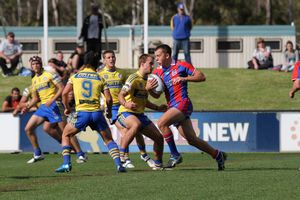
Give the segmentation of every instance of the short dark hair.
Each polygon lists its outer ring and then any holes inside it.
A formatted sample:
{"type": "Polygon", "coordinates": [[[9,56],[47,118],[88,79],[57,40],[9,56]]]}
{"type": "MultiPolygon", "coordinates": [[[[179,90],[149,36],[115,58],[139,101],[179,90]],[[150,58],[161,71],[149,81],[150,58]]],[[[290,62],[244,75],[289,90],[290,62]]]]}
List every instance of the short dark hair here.
{"type": "Polygon", "coordinates": [[[58,66],[59,64],[58,65],[59,61],[55,58],[50,58],[48,61],[48,63],[52,63],[58,66]]]}
{"type": "Polygon", "coordinates": [[[15,34],[12,32],[8,32],[6,36],[15,37],[15,34]]]}
{"type": "Polygon", "coordinates": [[[87,66],[91,67],[95,67],[97,68],[99,63],[100,57],[98,53],[96,52],[91,51],[87,52],[84,56],[84,65],[87,66]]]}
{"type": "Polygon", "coordinates": [[[20,93],[20,89],[17,87],[15,87],[11,89],[11,93],[13,93],[15,91],[20,93]]]}
{"type": "Polygon", "coordinates": [[[138,62],[138,67],[139,69],[142,63],[146,63],[146,61],[148,57],[153,57],[149,54],[143,54],[139,57],[138,62]]]}
{"type": "Polygon", "coordinates": [[[114,55],[115,55],[115,52],[112,50],[105,50],[102,54],[103,59],[104,58],[106,54],[110,53],[114,55]]]}
{"type": "Polygon", "coordinates": [[[159,50],[157,49],[162,49],[164,53],[168,53],[171,57],[172,53],[172,50],[170,46],[166,44],[162,44],[158,46],[155,48],[155,51],[159,50]]]}

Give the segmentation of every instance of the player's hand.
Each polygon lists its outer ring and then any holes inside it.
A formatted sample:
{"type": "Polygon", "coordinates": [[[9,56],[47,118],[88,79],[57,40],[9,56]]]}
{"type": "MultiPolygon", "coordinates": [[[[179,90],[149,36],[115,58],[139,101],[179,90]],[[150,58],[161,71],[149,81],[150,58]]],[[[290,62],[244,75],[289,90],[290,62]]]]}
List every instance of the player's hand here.
{"type": "Polygon", "coordinates": [[[70,109],[65,109],[64,112],[65,115],[68,116],[72,113],[71,112],[70,109]]]}
{"type": "Polygon", "coordinates": [[[289,92],[289,97],[292,98],[294,98],[294,92],[292,91],[289,92]]]}
{"type": "Polygon", "coordinates": [[[127,109],[136,110],[137,106],[136,103],[129,101],[131,102],[127,102],[126,101],[125,106],[127,109]]]}
{"type": "Polygon", "coordinates": [[[20,110],[20,107],[18,110],[18,108],[14,110],[12,114],[13,114],[13,115],[15,118],[18,114],[20,110]]]}
{"type": "Polygon", "coordinates": [[[50,107],[53,102],[50,100],[46,102],[45,105],[46,107],[50,107]]]}
{"type": "Polygon", "coordinates": [[[22,108],[21,113],[22,114],[24,114],[28,112],[29,110],[30,109],[26,106],[22,108]]]}
{"type": "Polygon", "coordinates": [[[156,79],[154,78],[152,79],[147,81],[145,88],[147,91],[151,90],[157,87],[158,85],[158,83],[156,79]]]}
{"type": "Polygon", "coordinates": [[[186,81],[185,77],[175,77],[177,78],[173,79],[173,84],[176,84],[181,83],[186,81]]]}
{"type": "Polygon", "coordinates": [[[167,105],[163,104],[159,106],[158,105],[157,111],[163,112],[167,111],[168,107],[167,105]]]}

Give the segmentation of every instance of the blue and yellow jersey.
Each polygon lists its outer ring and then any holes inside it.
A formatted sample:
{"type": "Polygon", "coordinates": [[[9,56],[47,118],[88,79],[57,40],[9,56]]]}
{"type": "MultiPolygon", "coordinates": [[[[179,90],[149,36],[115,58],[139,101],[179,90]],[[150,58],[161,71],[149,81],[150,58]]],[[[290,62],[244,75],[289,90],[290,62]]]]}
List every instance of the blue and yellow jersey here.
{"type": "Polygon", "coordinates": [[[42,104],[44,104],[56,94],[56,85],[62,82],[61,81],[60,77],[56,74],[53,74],[44,70],[41,75],[38,76],[37,73],[32,79],[32,89],[38,93],[41,103],[42,104]]]}
{"type": "Polygon", "coordinates": [[[124,87],[123,85],[123,90],[124,90],[129,93],[127,95],[125,98],[126,102],[130,102],[131,101],[137,104],[137,106],[136,110],[132,110],[125,108],[122,104],[119,109],[119,113],[125,112],[140,113],[144,113],[144,112],[148,97],[148,92],[145,88],[147,81],[147,79],[144,79],[141,74],[137,71],[136,73],[130,75],[126,81],[124,87]]]}
{"type": "Polygon", "coordinates": [[[113,103],[113,105],[117,105],[119,104],[118,95],[120,92],[125,82],[126,78],[126,74],[123,70],[117,69],[115,71],[111,71],[105,67],[99,72],[100,77],[105,81],[105,82],[110,91],[112,97],[113,103]]]}
{"type": "Polygon", "coordinates": [[[100,99],[101,93],[104,89],[108,89],[107,88],[104,81],[100,78],[99,74],[92,69],[88,68],[84,68],[84,69],[77,73],[71,76],[68,82],[68,84],[72,84],[73,85],[73,89],[76,107],[76,111],[84,111],[91,112],[100,110],[100,99]]]}

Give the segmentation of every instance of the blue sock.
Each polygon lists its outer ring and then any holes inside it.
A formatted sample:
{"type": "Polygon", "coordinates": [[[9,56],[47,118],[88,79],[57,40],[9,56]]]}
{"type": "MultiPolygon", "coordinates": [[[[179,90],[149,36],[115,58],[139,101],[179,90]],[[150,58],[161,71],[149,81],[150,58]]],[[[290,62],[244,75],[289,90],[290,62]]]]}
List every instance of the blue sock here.
{"type": "Polygon", "coordinates": [[[71,158],[70,154],[71,150],[71,146],[63,146],[62,149],[63,149],[62,153],[64,162],[64,164],[70,164],[71,162],[71,158]]]}
{"type": "Polygon", "coordinates": [[[80,151],[76,153],[77,157],[82,156],[84,156],[86,154],[82,151],[80,151]]]}
{"type": "Polygon", "coordinates": [[[140,154],[143,155],[148,153],[146,153],[146,149],[145,145],[138,145],[139,151],[140,149],[140,154]]]}
{"type": "Polygon", "coordinates": [[[157,165],[161,165],[163,163],[159,160],[154,160],[156,166],[157,165]]]}
{"type": "Polygon", "coordinates": [[[177,149],[173,136],[172,132],[164,134],[163,135],[163,136],[169,147],[171,154],[172,155],[176,157],[180,155],[180,154],[177,149]]]}
{"type": "Polygon", "coordinates": [[[38,148],[35,148],[34,151],[34,155],[36,156],[40,156],[41,154],[41,150],[38,146],[38,148]]]}
{"type": "MultiPolygon", "coordinates": [[[[117,144],[113,141],[111,141],[111,142],[107,144],[107,148],[108,146],[110,156],[112,157],[114,161],[116,166],[117,166],[121,165],[120,154],[117,144]]],[[[123,149],[123,153],[124,151],[126,149],[123,149]]]]}

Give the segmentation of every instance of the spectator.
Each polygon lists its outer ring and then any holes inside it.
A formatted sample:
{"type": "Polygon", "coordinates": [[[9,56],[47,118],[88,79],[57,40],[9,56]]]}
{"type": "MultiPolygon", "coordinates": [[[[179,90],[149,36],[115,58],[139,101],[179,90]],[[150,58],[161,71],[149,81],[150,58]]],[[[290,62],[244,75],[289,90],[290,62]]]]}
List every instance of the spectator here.
{"type": "Polygon", "coordinates": [[[22,54],[22,49],[20,44],[14,39],[15,37],[14,33],[13,32],[9,32],[6,36],[6,38],[2,43],[1,41],[0,50],[0,65],[2,69],[3,75],[5,77],[12,75],[13,72],[16,68],[19,62],[20,58],[20,57],[22,54]],[[10,64],[10,67],[7,66],[7,64],[10,64]]]}
{"type": "Polygon", "coordinates": [[[74,73],[78,73],[76,72],[81,68],[84,63],[84,48],[83,44],[78,44],[75,50],[71,55],[68,61],[68,66],[72,69],[70,70],[74,73]]]}
{"type": "MultiPolygon", "coordinates": [[[[14,117],[15,116],[20,112],[21,112],[22,109],[27,106],[32,98],[33,92],[32,93],[32,88],[33,87],[29,86],[25,88],[23,92],[22,96],[18,105],[14,110],[13,113],[14,117]]],[[[36,111],[39,104],[37,106],[33,106],[29,111],[36,111]]]]}
{"type": "Polygon", "coordinates": [[[268,69],[273,67],[273,61],[271,53],[271,49],[269,46],[265,46],[265,42],[264,39],[260,38],[259,38],[257,42],[257,48],[254,50],[253,54],[253,58],[249,61],[248,62],[248,69],[257,69],[255,70],[264,69],[268,69]]]}
{"type": "Polygon", "coordinates": [[[58,62],[58,64],[57,62],[58,66],[66,68],[67,66],[67,65],[64,61],[64,56],[62,51],[57,51],[56,58],[58,62]]]}
{"type": "MultiPolygon", "coordinates": [[[[66,68],[60,65],[63,64],[58,60],[56,58],[52,58],[48,60],[48,66],[46,66],[50,68],[50,70],[48,70],[49,71],[53,73],[57,73],[60,77],[64,85],[67,83],[68,75],[66,68]]],[[[47,71],[47,69],[45,67],[43,68],[47,71]]]]}
{"type": "Polygon", "coordinates": [[[16,109],[20,101],[22,96],[21,97],[19,88],[15,87],[16,88],[12,88],[11,93],[9,96],[8,95],[2,105],[2,112],[11,112],[15,110],[13,109],[16,109]]]}
{"type": "Polygon", "coordinates": [[[86,43],[86,50],[87,52],[91,51],[98,52],[99,55],[101,55],[101,38],[103,26],[102,19],[102,15],[98,12],[99,8],[100,7],[96,4],[94,2],[91,6],[91,14],[87,16],[84,20],[79,39],[83,38],[83,39],[86,43]]]}
{"type": "Polygon", "coordinates": [[[286,46],[286,48],[284,52],[283,51],[284,62],[281,66],[280,64],[280,71],[290,72],[293,71],[294,67],[294,65],[298,60],[299,62],[299,54],[298,50],[294,49],[293,44],[291,41],[287,41],[286,46]]]}
{"type": "Polygon", "coordinates": [[[185,59],[185,61],[191,64],[190,47],[190,39],[189,41],[190,34],[192,27],[192,22],[190,16],[189,16],[185,14],[184,5],[183,3],[179,3],[177,6],[177,11],[178,13],[171,18],[171,20],[170,24],[172,32],[173,40],[173,54],[172,56],[176,63],[177,62],[179,50],[183,48],[185,59]]]}

